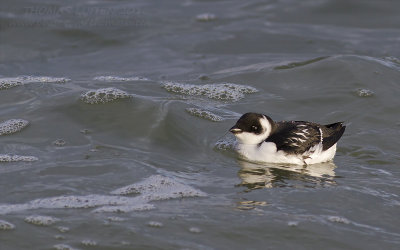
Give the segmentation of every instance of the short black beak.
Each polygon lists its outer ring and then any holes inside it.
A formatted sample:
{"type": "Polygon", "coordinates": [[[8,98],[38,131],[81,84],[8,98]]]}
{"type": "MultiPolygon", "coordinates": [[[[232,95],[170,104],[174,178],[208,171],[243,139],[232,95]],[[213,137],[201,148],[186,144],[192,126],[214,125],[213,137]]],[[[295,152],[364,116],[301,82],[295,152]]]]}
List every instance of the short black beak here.
{"type": "Polygon", "coordinates": [[[232,127],[229,131],[234,134],[237,134],[242,132],[242,129],[238,128],[236,125],[232,127]]]}

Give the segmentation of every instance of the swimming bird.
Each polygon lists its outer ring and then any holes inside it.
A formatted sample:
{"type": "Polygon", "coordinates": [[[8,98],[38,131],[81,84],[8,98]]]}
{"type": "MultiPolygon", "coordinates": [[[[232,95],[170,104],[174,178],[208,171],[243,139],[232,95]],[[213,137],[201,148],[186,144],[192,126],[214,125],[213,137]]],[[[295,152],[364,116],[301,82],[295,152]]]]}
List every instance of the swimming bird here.
{"type": "Polygon", "coordinates": [[[235,135],[237,139],[235,148],[240,155],[247,160],[257,162],[280,163],[306,165],[330,161],[334,158],[338,141],[344,133],[346,127],[340,122],[325,125],[304,121],[286,121],[274,122],[269,116],[256,113],[245,113],[229,131],[235,135]]]}

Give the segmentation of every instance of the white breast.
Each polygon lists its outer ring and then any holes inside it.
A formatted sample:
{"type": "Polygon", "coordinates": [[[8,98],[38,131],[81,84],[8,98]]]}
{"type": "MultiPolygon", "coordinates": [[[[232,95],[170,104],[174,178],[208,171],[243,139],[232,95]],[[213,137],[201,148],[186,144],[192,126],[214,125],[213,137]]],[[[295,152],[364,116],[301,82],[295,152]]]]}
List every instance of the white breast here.
{"type": "Polygon", "coordinates": [[[252,144],[253,145],[243,144],[237,144],[236,148],[239,154],[246,159],[251,161],[260,162],[277,163],[300,164],[304,164],[304,163],[301,157],[294,155],[288,155],[282,151],[277,151],[275,143],[271,142],[264,142],[260,146],[252,144]]]}

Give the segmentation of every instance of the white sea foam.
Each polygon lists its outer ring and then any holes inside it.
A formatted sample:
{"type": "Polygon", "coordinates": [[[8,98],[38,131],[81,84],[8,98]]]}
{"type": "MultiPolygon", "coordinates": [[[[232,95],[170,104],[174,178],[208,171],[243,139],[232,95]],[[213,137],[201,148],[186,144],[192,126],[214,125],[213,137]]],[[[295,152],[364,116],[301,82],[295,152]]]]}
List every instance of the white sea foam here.
{"type": "Polygon", "coordinates": [[[72,208],[92,208],[105,205],[123,205],[129,203],[131,198],[118,196],[89,195],[85,196],[75,196],[62,196],[46,198],[33,200],[29,202],[22,204],[8,204],[0,205],[0,214],[6,214],[14,212],[22,211],[26,210],[44,208],[49,209],[72,208]]]}
{"type": "Polygon", "coordinates": [[[138,183],[120,188],[111,192],[113,194],[121,195],[136,194],[141,194],[140,198],[141,197],[145,199],[150,201],[157,200],[162,200],[175,198],[192,197],[203,197],[207,195],[203,192],[189,186],[178,182],[171,178],[159,175],[153,175],[142,181],[138,183]]]}
{"type": "Polygon", "coordinates": [[[216,15],[211,13],[202,13],[204,14],[200,14],[196,16],[196,20],[198,21],[205,22],[212,21],[216,19],[216,15]]]}
{"type": "Polygon", "coordinates": [[[3,135],[12,134],[20,131],[28,125],[29,123],[28,121],[21,119],[11,119],[0,123],[0,135],[3,135]]]}
{"type": "Polygon", "coordinates": [[[61,240],[65,240],[65,237],[62,235],[54,235],[54,239],[61,240]]]}
{"type": "Polygon", "coordinates": [[[220,150],[230,150],[234,148],[236,143],[236,141],[235,139],[227,138],[226,139],[222,139],[217,141],[215,144],[215,149],[220,150]]]}
{"type": "Polygon", "coordinates": [[[159,228],[163,227],[163,223],[155,221],[150,221],[146,224],[151,227],[159,228]]]}
{"type": "Polygon", "coordinates": [[[207,195],[203,192],[189,186],[178,182],[170,178],[158,175],[154,175],[149,177],[138,183],[117,189],[111,193],[115,195],[104,195],[68,196],[62,196],[38,199],[22,204],[6,204],[0,205],[0,214],[5,214],[34,209],[56,209],[79,208],[96,208],[92,212],[121,212],[144,211],[156,208],[153,204],[148,203],[152,201],[188,197],[202,197],[207,195]],[[134,197],[120,196],[134,193],[141,194],[134,197]]]}
{"type": "Polygon", "coordinates": [[[190,114],[194,116],[210,120],[216,122],[224,120],[225,119],[209,111],[200,109],[198,108],[187,108],[186,111],[190,114]]]}
{"type": "Polygon", "coordinates": [[[97,76],[92,79],[98,81],[115,82],[132,81],[147,81],[150,79],[143,77],[134,76],[128,77],[110,76],[97,76]]]}
{"type": "Polygon", "coordinates": [[[105,103],[113,101],[120,99],[130,98],[132,96],[126,92],[116,88],[111,87],[109,88],[103,88],[95,90],[90,90],[87,92],[82,94],[80,98],[83,102],[90,104],[96,104],[105,103]]]}
{"type": "Polygon", "coordinates": [[[15,224],[14,226],[13,224],[3,220],[0,220],[0,231],[1,231],[5,230],[3,231],[11,230],[15,228],[15,224]]]}
{"type": "Polygon", "coordinates": [[[189,232],[194,233],[198,234],[196,233],[201,233],[202,231],[200,228],[196,227],[191,227],[187,230],[189,230],[189,232]]]}
{"type": "Polygon", "coordinates": [[[125,221],[125,219],[120,217],[115,216],[111,216],[107,218],[108,221],[113,222],[120,222],[125,221]]]}
{"type": "Polygon", "coordinates": [[[121,206],[102,206],[92,211],[96,213],[103,212],[110,212],[119,213],[124,212],[124,213],[136,211],[145,211],[155,209],[155,206],[151,204],[142,203],[142,204],[123,205],[121,206]]]}
{"type": "Polygon", "coordinates": [[[374,95],[374,92],[372,90],[366,89],[358,89],[356,92],[356,94],[360,97],[370,97],[374,95]]]}
{"type": "Polygon", "coordinates": [[[22,82],[17,80],[18,79],[8,78],[0,78],[0,90],[12,88],[20,85],[24,85],[23,84],[22,82]]]}
{"type": "Polygon", "coordinates": [[[38,159],[37,157],[33,156],[28,156],[14,155],[4,154],[0,154],[0,162],[20,162],[20,161],[24,162],[28,162],[37,161],[38,159]]]}
{"type": "Polygon", "coordinates": [[[0,78],[0,90],[5,89],[11,88],[17,86],[31,83],[35,83],[39,82],[44,83],[65,83],[71,80],[72,79],[61,77],[40,76],[19,76],[15,77],[12,77],[0,78]]]}
{"type": "Polygon", "coordinates": [[[66,141],[62,139],[55,139],[57,140],[53,141],[53,145],[57,146],[58,147],[62,147],[66,145],[66,141]]]}
{"type": "Polygon", "coordinates": [[[25,222],[36,225],[41,226],[48,226],[53,224],[60,220],[59,219],[49,216],[33,215],[25,218],[25,222]]]}
{"type": "Polygon", "coordinates": [[[172,82],[164,82],[161,86],[167,90],[167,91],[179,94],[194,96],[205,96],[211,99],[230,101],[237,101],[243,98],[247,94],[258,92],[258,90],[254,88],[249,86],[230,83],[212,84],[198,85],[192,84],[188,84],[172,82]]]}
{"type": "Polygon", "coordinates": [[[93,240],[87,239],[86,240],[82,240],[81,243],[82,245],[91,247],[93,246],[97,246],[97,242],[93,240]]]}
{"type": "Polygon", "coordinates": [[[58,226],[60,227],[57,227],[58,231],[62,232],[60,233],[65,233],[69,231],[71,229],[68,227],[62,226],[58,226]]]}
{"type": "Polygon", "coordinates": [[[69,81],[71,81],[71,79],[62,77],[58,77],[40,76],[22,76],[17,78],[21,79],[23,83],[33,83],[37,82],[48,83],[65,83],[69,81]]]}
{"type": "Polygon", "coordinates": [[[328,216],[328,220],[332,222],[347,224],[350,224],[350,221],[347,219],[343,217],[337,216],[328,216]]]}
{"type": "Polygon", "coordinates": [[[54,249],[59,250],[77,250],[77,249],[65,244],[57,244],[53,246],[54,249]]]}

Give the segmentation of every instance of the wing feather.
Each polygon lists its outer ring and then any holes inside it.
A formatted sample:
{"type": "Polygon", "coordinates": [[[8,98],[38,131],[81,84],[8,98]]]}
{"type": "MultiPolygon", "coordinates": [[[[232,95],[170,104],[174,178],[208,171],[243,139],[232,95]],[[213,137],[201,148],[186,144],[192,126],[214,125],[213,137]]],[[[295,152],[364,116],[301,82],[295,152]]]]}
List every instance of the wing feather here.
{"type": "Polygon", "coordinates": [[[265,140],[268,142],[273,142],[276,144],[277,150],[283,150],[290,154],[302,154],[306,152],[311,148],[317,145],[321,142],[321,132],[317,124],[301,121],[295,121],[293,122],[281,122],[277,123],[276,130],[265,140]]]}

